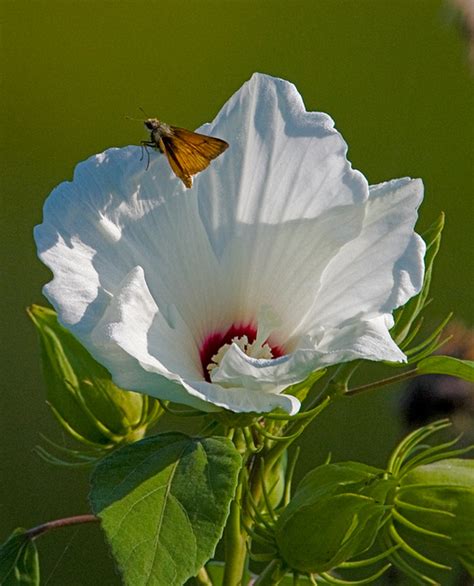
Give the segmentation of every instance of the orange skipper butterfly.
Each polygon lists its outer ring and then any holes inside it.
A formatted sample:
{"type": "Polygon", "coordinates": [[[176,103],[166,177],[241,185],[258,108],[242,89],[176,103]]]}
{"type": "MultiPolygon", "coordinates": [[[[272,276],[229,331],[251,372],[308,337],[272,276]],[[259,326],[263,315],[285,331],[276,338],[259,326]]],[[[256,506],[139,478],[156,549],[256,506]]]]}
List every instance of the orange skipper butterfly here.
{"type": "MultiPolygon", "coordinates": [[[[150,140],[140,142],[143,148],[151,147],[166,155],[171,168],[177,177],[183,181],[184,185],[188,188],[192,188],[192,176],[208,167],[211,161],[217,157],[230,146],[227,142],[218,138],[193,132],[185,129],[164,123],[155,118],[149,118],[144,121],[145,126],[150,132],[150,140]]],[[[147,150],[148,160],[147,169],[149,164],[149,154],[147,150]]]]}

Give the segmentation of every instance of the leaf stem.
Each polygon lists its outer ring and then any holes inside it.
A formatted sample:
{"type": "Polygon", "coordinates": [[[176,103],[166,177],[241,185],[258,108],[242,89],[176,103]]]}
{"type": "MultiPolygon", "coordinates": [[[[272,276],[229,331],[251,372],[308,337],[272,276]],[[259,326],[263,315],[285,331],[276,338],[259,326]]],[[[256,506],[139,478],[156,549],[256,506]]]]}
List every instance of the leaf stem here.
{"type": "Polygon", "coordinates": [[[34,527],[26,531],[26,533],[30,539],[34,539],[42,534],[54,529],[75,525],[101,521],[98,517],[92,514],[85,514],[65,518],[57,519],[34,527]]]}
{"type": "Polygon", "coordinates": [[[383,379],[370,383],[349,389],[343,395],[350,396],[355,395],[367,391],[374,390],[381,387],[393,384],[418,376],[418,372],[417,367],[394,376],[383,379]]]}

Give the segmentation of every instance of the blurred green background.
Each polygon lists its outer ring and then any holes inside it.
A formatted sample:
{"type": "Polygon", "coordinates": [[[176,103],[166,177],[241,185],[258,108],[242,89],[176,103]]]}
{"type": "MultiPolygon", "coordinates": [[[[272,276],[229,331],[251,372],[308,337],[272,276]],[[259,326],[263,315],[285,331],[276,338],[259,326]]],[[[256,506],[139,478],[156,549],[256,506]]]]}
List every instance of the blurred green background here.
{"type": "MultiPolygon", "coordinates": [[[[2,29],[1,192],[2,340],[2,387],[0,394],[0,542],[16,526],[29,527],[54,518],[87,512],[88,472],[53,468],[31,453],[41,434],[58,438],[58,429],[45,404],[36,337],[24,308],[33,303],[45,303],[40,288],[50,278],[47,270],[36,258],[31,228],[41,222],[43,201],[54,186],[70,177],[77,162],[110,146],[137,144],[145,135],[142,124],[125,119],[125,115],[140,117],[138,107],[171,123],[192,128],[212,119],[224,102],[256,70],[294,81],[309,108],[329,112],[348,143],[350,159],[373,183],[402,176],[422,177],[427,191],[419,228],[425,228],[442,209],[447,215],[444,244],[437,263],[430,316],[437,321],[451,309],[468,324],[474,320],[472,242],[474,113],[473,82],[466,56],[466,45],[444,2],[432,0],[185,1],[14,1],[0,3],[2,29]]],[[[402,431],[397,412],[400,393],[391,388],[383,393],[351,400],[328,413],[307,433],[299,474],[312,464],[320,463],[331,449],[334,459],[355,458],[381,465],[402,431]]],[[[46,535],[40,542],[44,584],[76,586],[120,584],[97,526],[87,526],[46,535]]]]}

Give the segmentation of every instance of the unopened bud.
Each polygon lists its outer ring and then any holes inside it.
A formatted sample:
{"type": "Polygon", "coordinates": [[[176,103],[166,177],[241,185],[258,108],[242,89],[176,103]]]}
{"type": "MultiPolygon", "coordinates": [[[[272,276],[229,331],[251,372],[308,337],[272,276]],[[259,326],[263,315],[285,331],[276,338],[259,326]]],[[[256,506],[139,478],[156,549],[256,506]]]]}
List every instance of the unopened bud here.
{"type": "Polygon", "coordinates": [[[423,537],[423,542],[434,545],[448,554],[455,554],[473,576],[474,574],[474,461],[466,459],[446,459],[415,468],[402,478],[395,502],[395,509],[410,523],[405,525],[406,539],[410,539],[410,533],[414,538],[418,535],[423,537]]]}
{"type": "Polygon", "coordinates": [[[157,401],[148,396],[121,389],[114,384],[108,371],[96,361],[74,336],[59,324],[55,311],[34,304],[28,309],[28,313],[34,324],[39,335],[43,370],[47,391],[48,404],[59,421],[67,432],[77,440],[96,448],[109,449],[115,445],[140,440],[150,425],[155,422],[162,411],[157,401]]]}
{"type": "Polygon", "coordinates": [[[359,463],[347,462],[345,463],[323,465],[310,472],[300,484],[291,502],[278,519],[275,536],[281,557],[294,570],[304,573],[320,573],[335,568],[343,562],[367,550],[373,543],[388,509],[384,502],[387,495],[393,488],[393,482],[384,479],[383,471],[359,463]]]}

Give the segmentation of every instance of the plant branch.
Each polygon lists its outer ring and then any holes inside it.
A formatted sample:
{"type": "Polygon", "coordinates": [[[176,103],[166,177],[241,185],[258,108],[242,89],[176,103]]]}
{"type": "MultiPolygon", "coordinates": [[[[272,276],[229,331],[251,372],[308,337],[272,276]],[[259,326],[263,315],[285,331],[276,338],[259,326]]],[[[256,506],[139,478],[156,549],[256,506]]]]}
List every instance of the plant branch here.
{"type": "Polygon", "coordinates": [[[30,539],[34,539],[39,536],[51,530],[64,527],[86,523],[99,522],[100,520],[98,517],[92,514],[87,514],[81,515],[58,519],[36,526],[26,531],[26,533],[30,539]]]}
{"type": "Polygon", "coordinates": [[[394,376],[383,379],[370,383],[349,389],[345,392],[345,396],[350,396],[361,393],[367,391],[374,390],[381,387],[397,383],[414,377],[419,375],[417,367],[394,376]]]}

